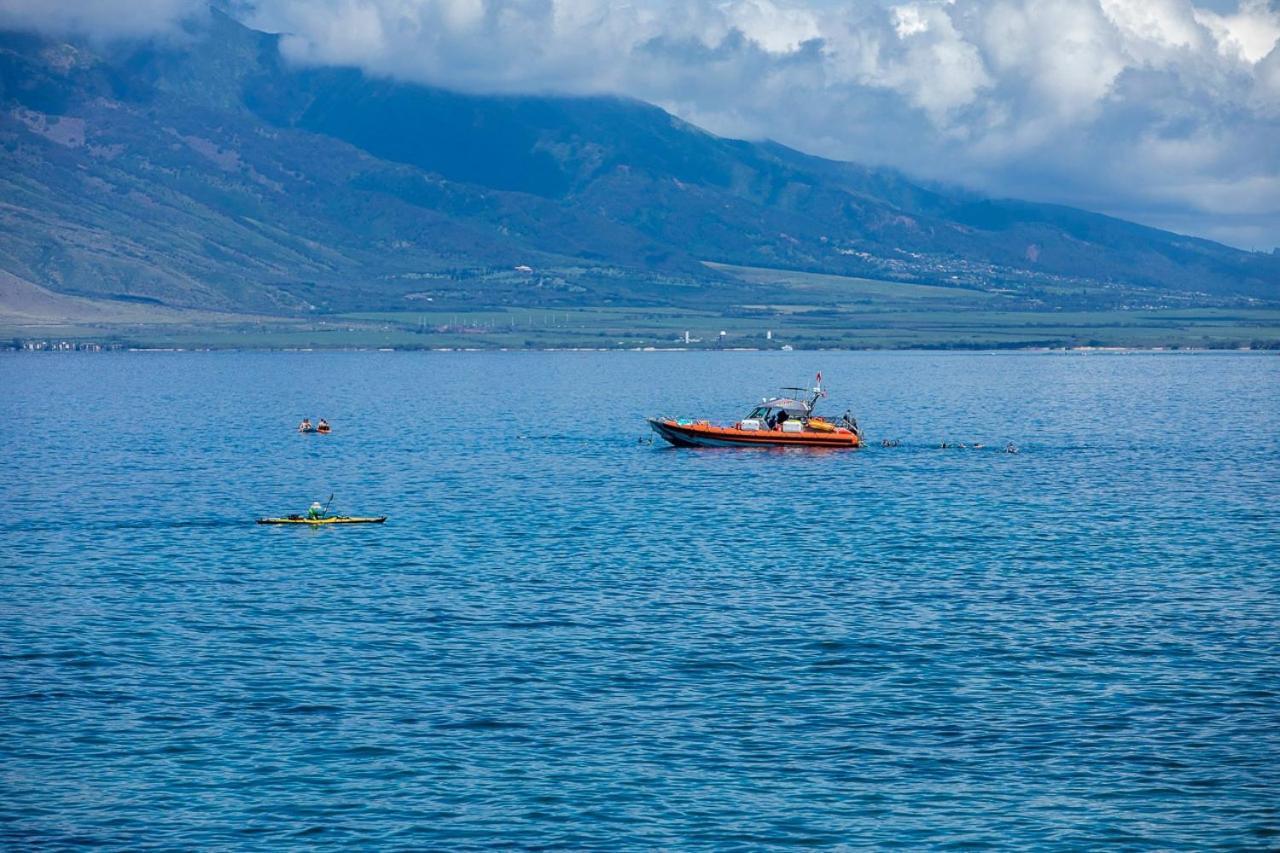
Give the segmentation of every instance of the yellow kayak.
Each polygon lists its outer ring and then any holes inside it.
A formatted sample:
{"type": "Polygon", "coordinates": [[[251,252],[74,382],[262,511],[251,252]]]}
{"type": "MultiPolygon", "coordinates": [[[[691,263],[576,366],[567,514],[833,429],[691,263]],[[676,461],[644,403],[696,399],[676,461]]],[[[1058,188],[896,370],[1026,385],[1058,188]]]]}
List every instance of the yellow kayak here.
{"type": "Polygon", "coordinates": [[[269,518],[261,518],[257,520],[257,524],[299,524],[316,525],[339,524],[370,524],[385,523],[386,516],[376,517],[362,517],[334,516],[312,519],[297,515],[292,515],[287,517],[269,518]]]}

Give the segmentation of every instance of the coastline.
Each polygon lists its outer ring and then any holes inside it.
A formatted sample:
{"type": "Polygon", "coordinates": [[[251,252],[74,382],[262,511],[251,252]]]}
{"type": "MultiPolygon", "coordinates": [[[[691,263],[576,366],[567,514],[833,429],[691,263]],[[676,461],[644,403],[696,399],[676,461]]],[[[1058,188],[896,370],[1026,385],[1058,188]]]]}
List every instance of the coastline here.
{"type": "Polygon", "coordinates": [[[320,347],[202,346],[176,347],[104,346],[93,348],[26,348],[0,347],[0,354],[130,353],[372,353],[598,353],[604,352],[657,353],[811,353],[818,352],[841,353],[847,352],[947,354],[1175,354],[1280,353],[1280,343],[1270,347],[1238,346],[1204,347],[1154,346],[1080,346],[1058,347],[1034,346],[985,346],[851,347],[794,347],[790,349],[751,347],[702,348],[686,347],[493,347],[320,347]]]}

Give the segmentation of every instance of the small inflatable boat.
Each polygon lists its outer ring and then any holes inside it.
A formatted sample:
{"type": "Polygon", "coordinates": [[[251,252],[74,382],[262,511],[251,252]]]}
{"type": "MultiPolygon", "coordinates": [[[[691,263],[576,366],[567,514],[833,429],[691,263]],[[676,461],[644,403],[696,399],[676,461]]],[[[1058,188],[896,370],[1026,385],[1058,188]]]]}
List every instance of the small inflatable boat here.
{"type": "Polygon", "coordinates": [[[792,397],[765,398],[741,420],[731,425],[715,425],[706,420],[690,420],[660,417],[647,419],[651,428],[666,441],[678,447],[818,447],[851,449],[861,447],[862,435],[855,419],[848,412],[836,422],[814,416],[814,408],[819,399],[826,396],[820,372],[814,388],[787,388],[783,390],[807,392],[808,399],[792,397]]]}

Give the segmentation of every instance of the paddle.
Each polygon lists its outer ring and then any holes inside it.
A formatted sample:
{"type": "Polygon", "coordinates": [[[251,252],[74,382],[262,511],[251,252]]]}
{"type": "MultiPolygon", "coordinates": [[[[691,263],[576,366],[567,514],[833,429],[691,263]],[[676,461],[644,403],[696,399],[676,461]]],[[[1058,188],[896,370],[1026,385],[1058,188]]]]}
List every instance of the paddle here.
{"type": "Polygon", "coordinates": [[[331,504],[334,497],[334,493],[331,494],[326,504],[323,517],[329,517],[329,508],[331,504]]]}

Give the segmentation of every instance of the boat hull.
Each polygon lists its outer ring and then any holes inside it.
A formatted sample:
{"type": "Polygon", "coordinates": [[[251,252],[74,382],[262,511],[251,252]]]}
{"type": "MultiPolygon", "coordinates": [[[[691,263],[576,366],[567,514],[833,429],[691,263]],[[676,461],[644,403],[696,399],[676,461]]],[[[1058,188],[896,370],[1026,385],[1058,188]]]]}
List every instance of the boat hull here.
{"type": "Polygon", "coordinates": [[[678,447],[808,447],[850,449],[860,447],[860,440],[855,433],[847,431],[785,433],[779,430],[744,430],[732,427],[716,426],[706,423],[683,424],[668,418],[650,418],[648,422],[653,430],[666,441],[678,447]]]}

